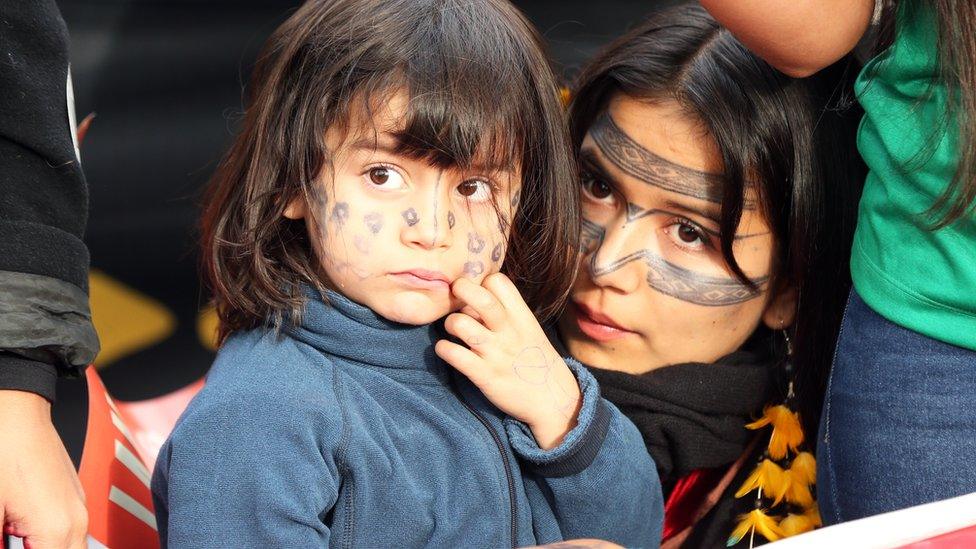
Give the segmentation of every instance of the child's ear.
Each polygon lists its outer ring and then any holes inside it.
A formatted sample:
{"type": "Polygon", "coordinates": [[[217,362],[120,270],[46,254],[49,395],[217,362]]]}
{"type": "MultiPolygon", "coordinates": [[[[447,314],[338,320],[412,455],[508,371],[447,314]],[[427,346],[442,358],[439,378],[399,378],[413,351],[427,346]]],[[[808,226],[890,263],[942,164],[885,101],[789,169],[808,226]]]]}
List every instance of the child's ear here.
{"type": "Polygon", "coordinates": [[[304,219],[307,214],[307,206],[303,196],[299,194],[290,200],[283,212],[284,217],[294,220],[304,219]]]}
{"type": "Polygon", "coordinates": [[[780,288],[771,298],[763,314],[762,320],[767,327],[773,330],[780,330],[792,325],[795,319],[797,306],[797,292],[795,286],[788,284],[780,288]]]}

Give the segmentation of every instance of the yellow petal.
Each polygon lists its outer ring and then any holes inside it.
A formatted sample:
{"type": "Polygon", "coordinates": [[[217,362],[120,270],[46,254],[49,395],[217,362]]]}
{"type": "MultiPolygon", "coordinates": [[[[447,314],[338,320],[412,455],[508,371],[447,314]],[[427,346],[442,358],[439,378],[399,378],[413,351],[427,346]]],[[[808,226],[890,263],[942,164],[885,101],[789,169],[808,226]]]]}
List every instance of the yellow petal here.
{"type": "Polygon", "coordinates": [[[776,518],[767,515],[760,509],[756,509],[746,514],[740,515],[738,524],[727,541],[727,546],[730,547],[736,544],[748,533],[753,530],[763,536],[769,541],[775,541],[783,537],[776,518]]]}
{"type": "Polygon", "coordinates": [[[778,490],[782,488],[784,472],[776,463],[764,458],[756,467],[743,483],[739,490],[736,492],[735,497],[739,498],[757,489],[762,488],[764,492],[768,492],[774,488],[778,490]]]}
{"type": "Polygon", "coordinates": [[[764,415],[770,418],[773,428],[773,432],[770,439],[769,448],[770,456],[777,460],[785,458],[788,447],[795,452],[804,440],[804,434],[798,416],[784,405],[778,405],[766,408],[764,415]]]}
{"type": "Polygon", "coordinates": [[[779,522],[779,527],[784,537],[788,537],[814,530],[814,525],[809,516],[803,515],[791,514],[779,522]]]}
{"type": "Polygon", "coordinates": [[[771,418],[764,416],[759,419],[753,422],[746,425],[745,428],[752,430],[756,430],[761,428],[771,423],[771,418]]]}
{"type": "Polygon", "coordinates": [[[790,470],[794,479],[809,484],[816,484],[816,461],[813,455],[809,452],[801,452],[793,459],[790,470]]]}
{"type": "Polygon", "coordinates": [[[808,509],[804,512],[804,516],[807,516],[814,525],[814,527],[821,527],[822,523],[818,507],[814,505],[808,509]]]}
{"type": "Polygon", "coordinates": [[[791,482],[788,487],[786,493],[786,500],[792,503],[805,508],[813,505],[814,501],[809,485],[799,482],[791,482]]]}
{"type": "Polygon", "coordinates": [[[773,497],[773,505],[779,504],[786,496],[795,480],[793,478],[789,470],[784,471],[780,468],[780,474],[776,475],[769,475],[767,485],[763,492],[769,497],[773,497]]]}

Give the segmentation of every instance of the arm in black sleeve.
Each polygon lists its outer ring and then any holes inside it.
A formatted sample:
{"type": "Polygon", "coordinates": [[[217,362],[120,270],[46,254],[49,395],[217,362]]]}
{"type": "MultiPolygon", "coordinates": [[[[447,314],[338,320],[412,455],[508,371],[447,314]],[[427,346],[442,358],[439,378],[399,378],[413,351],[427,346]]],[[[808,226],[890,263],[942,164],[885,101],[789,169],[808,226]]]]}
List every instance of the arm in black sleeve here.
{"type": "Polygon", "coordinates": [[[88,300],[88,252],[82,238],[87,218],[88,200],[87,187],[78,159],[69,115],[68,60],[68,33],[54,0],[5,0],[0,3],[0,117],[0,388],[32,391],[53,400],[55,376],[77,374],[94,359],[99,347],[92,324],[88,300]]]}

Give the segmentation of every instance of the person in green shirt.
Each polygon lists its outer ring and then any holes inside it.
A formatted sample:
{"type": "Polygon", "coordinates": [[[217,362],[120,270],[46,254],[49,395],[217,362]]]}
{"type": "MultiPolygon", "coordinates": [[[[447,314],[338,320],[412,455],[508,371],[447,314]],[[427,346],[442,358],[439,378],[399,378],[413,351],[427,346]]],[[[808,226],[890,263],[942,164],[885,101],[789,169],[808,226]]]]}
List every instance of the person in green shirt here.
{"type": "Polygon", "coordinates": [[[853,283],[822,414],[818,446],[818,494],[824,523],[834,523],[976,491],[976,315],[976,37],[976,5],[970,0],[827,0],[796,2],[789,0],[702,0],[702,4],[758,55],[795,78],[814,74],[866,40],[873,40],[875,54],[860,73],[854,89],[865,112],[858,134],[858,148],[869,169],[860,206],[851,259],[853,283]]]}

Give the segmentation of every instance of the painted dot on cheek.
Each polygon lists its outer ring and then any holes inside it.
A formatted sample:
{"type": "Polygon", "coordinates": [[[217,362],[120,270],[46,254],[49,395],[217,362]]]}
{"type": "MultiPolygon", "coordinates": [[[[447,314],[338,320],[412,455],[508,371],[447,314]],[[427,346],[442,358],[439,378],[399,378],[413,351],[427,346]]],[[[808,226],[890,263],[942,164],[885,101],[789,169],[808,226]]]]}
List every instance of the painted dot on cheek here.
{"type": "Polygon", "coordinates": [[[448,212],[448,224],[451,229],[455,226],[456,220],[454,215],[453,212],[448,212]]]}
{"type": "Polygon", "coordinates": [[[349,207],[347,203],[343,202],[338,202],[334,207],[330,218],[340,226],[344,225],[348,218],[349,214],[349,207]]]}
{"type": "Polygon", "coordinates": [[[419,216],[414,208],[409,208],[401,213],[402,216],[407,225],[411,227],[415,225],[419,222],[419,216]]]}
{"type": "Polygon", "coordinates": [[[501,258],[503,246],[499,242],[493,249],[491,253],[491,258],[493,262],[498,262],[501,258]]]}
{"type": "Polygon", "coordinates": [[[474,233],[469,233],[468,246],[467,246],[469,251],[476,254],[481,252],[485,246],[485,240],[478,235],[474,233]]]}
{"type": "Polygon", "coordinates": [[[464,274],[470,277],[474,277],[479,275],[484,272],[484,266],[483,262],[479,261],[469,261],[464,264],[464,274]]]}
{"type": "Polygon", "coordinates": [[[354,238],[354,244],[357,249],[362,253],[366,255],[370,254],[370,242],[361,235],[356,234],[354,238]]]}
{"type": "Polygon", "coordinates": [[[380,232],[384,224],[383,216],[377,212],[373,212],[364,216],[364,222],[365,224],[372,234],[376,235],[380,232]]]}

